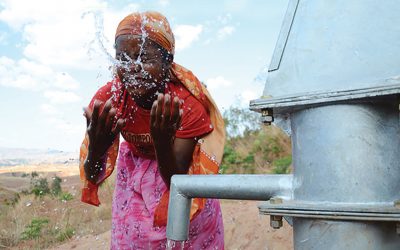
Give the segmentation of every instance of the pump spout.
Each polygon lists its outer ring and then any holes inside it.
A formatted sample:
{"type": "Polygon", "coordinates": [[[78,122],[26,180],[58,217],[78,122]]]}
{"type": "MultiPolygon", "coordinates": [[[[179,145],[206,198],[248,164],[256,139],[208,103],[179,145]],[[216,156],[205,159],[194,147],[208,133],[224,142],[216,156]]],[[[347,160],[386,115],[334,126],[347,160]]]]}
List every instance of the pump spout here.
{"type": "Polygon", "coordinates": [[[188,239],[189,225],[189,217],[191,202],[191,198],[213,198],[224,199],[247,200],[268,200],[272,197],[291,197],[292,193],[292,175],[173,175],[171,182],[170,195],[168,212],[167,235],[168,240],[183,241],[188,239]]]}

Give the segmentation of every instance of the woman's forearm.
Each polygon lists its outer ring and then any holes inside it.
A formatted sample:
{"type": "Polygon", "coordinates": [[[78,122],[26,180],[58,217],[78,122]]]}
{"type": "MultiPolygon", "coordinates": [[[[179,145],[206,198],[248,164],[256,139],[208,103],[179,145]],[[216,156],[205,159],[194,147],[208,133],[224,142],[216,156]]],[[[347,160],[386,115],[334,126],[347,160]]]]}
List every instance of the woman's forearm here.
{"type": "Polygon", "coordinates": [[[163,179],[169,189],[171,178],[174,174],[186,174],[187,172],[187,167],[181,166],[177,163],[177,160],[173,149],[173,145],[168,143],[164,144],[158,144],[158,146],[156,142],[155,146],[156,156],[159,170],[163,179]]]}
{"type": "Polygon", "coordinates": [[[101,157],[95,156],[92,152],[91,154],[90,150],[84,163],[84,167],[86,179],[93,183],[93,184],[97,184],[98,179],[105,173],[106,157],[106,156],[101,157]]]}

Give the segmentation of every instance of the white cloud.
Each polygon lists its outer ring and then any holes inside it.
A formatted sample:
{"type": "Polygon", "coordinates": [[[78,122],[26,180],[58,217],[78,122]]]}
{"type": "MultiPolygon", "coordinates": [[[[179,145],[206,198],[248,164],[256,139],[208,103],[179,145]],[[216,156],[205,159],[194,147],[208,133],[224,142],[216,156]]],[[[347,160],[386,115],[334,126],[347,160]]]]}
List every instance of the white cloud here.
{"type": "Polygon", "coordinates": [[[249,1],[247,0],[226,0],[224,1],[225,9],[226,11],[233,12],[240,12],[244,10],[249,3],[249,1]]]}
{"type": "Polygon", "coordinates": [[[158,1],[159,5],[164,6],[166,6],[170,4],[170,1],[168,0],[160,0],[158,1]]]}
{"type": "Polygon", "coordinates": [[[205,27],[205,32],[208,36],[203,43],[204,45],[208,45],[212,43],[213,42],[222,40],[231,35],[235,32],[237,24],[232,24],[232,15],[228,13],[222,16],[218,16],[215,20],[210,20],[206,22],[205,27]]]}
{"type": "Polygon", "coordinates": [[[8,45],[7,38],[7,33],[0,31],[0,44],[4,45],[8,45]]]}
{"type": "MultiPolygon", "coordinates": [[[[39,105],[40,111],[46,117],[46,121],[61,132],[72,134],[78,132],[82,134],[82,125],[76,126],[59,117],[62,113],[62,108],[69,108],[66,104],[77,103],[81,98],[73,91],[79,88],[80,84],[70,73],[79,70],[92,70],[99,71],[101,67],[107,67],[109,63],[109,56],[113,57],[114,52],[113,47],[115,31],[119,21],[125,16],[139,8],[138,4],[125,5],[123,9],[116,10],[109,8],[106,0],[71,0],[67,1],[41,0],[32,1],[18,0],[0,0],[0,21],[9,26],[23,38],[14,45],[16,49],[23,54],[21,58],[10,58],[0,55],[0,87],[4,86],[39,92],[43,99],[39,105]]],[[[7,33],[0,32],[0,44],[8,41],[7,33]]]]}
{"type": "Polygon", "coordinates": [[[231,82],[227,80],[223,77],[221,76],[217,76],[217,77],[206,80],[205,82],[208,88],[212,90],[217,89],[223,87],[231,86],[232,84],[231,82]]]}
{"type": "Polygon", "coordinates": [[[232,17],[232,15],[228,13],[229,14],[227,14],[223,16],[218,16],[217,20],[223,25],[225,25],[229,22],[231,21],[232,17]]]}
{"type": "Polygon", "coordinates": [[[217,36],[219,40],[221,40],[230,35],[235,31],[235,27],[231,26],[226,26],[218,30],[217,36]]]}
{"type": "Polygon", "coordinates": [[[45,114],[50,115],[54,115],[58,113],[58,111],[53,105],[47,104],[42,104],[40,107],[41,111],[45,114]]]}
{"type": "Polygon", "coordinates": [[[176,40],[176,49],[177,51],[182,50],[191,46],[192,43],[199,39],[200,34],[203,30],[203,26],[201,25],[191,26],[193,25],[177,25],[173,30],[176,40]]]}
{"type": "Polygon", "coordinates": [[[66,103],[71,103],[80,101],[80,97],[76,94],[74,92],[66,91],[56,91],[52,90],[54,91],[46,91],[44,92],[44,96],[49,99],[51,103],[59,104],[66,103]]]}
{"type": "Polygon", "coordinates": [[[54,87],[66,90],[71,89],[76,89],[79,87],[79,83],[71,76],[67,73],[63,72],[56,72],[51,68],[45,65],[25,59],[21,59],[17,61],[7,57],[3,56],[0,59],[0,85],[22,89],[35,90],[39,91],[47,88],[54,87]]]}
{"type": "Polygon", "coordinates": [[[242,92],[241,97],[242,103],[245,103],[243,104],[248,105],[250,101],[258,98],[260,96],[258,95],[253,91],[250,90],[246,90],[242,92]]]}
{"type": "Polygon", "coordinates": [[[42,0],[33,1],[17,0],[4,0],[3,4],[3,8],[0,12],[0,21],[3,21],[17,31],[21,32],[24,40],[21,46],[23,50],[23,54],[27,59],[36,61],[40,63],[55,67],[79,69],[96,69],[100,65],[108,64],[107,54],[113,54],[113,44],[115,29],[119,21],[125,16],[131,12],[137,10],[139,5],[135,4],[131,4],[118,11],[110,10],[107,3],[102,0],[76,0],[64,1],[42,0]],[[100,40],[106,48],[102,49],[98,42],[100,40]],[[90,16],[86,13],[94,13],[90,16]]]}

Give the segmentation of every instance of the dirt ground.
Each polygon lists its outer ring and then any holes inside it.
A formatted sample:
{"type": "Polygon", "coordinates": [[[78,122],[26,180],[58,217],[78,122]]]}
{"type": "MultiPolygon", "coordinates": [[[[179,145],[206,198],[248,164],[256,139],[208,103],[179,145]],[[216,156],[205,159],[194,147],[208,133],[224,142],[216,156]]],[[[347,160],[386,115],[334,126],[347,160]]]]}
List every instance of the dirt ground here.
{"type": "MultiPolygon", "coordinates": [[[[231,201],[223,200],[221,203],[223,213],[225,240],[225,249],[230,250],[286,250],[293,249],[292,234],[292,227],[284,221],[283,227],[277,230],[273,229],[269,226],[269,216],[259,216],[257,206],[258,202],[254,201],[231,201]]],[[[110,237],[110,231],[97,235],[91,235],[72,240],[64,244],[52,249],[52,250],[73,249],[109,249],[110,237]]]]}
{"type": "MultiPolygon", "coordinates": [[[[221,200],[221,205],[223,214],[225,241],[225,249],[231,250],[242,249],[261,249],[284,250],[293,249],[293,240],[292,227],[283,220],[283,227],[277,230],[271,228],[269,224],[269,216],[259,215],[257,205],[259,201],[243,201],[221,200]]],[[[76,190],[79,190],[79,180],[77,167],[67,166],[51,166],[51,168],[44,166],[30,166],[27,168],[16,167],[8,168],[0,168],[0,186],[9,190],[15,190],[19,189],[23,186],[29,186],[29,178],[20,177],[20,174],[24,172],[29,173],[33,171],[42,172],[47,172],[49,178],[55,174],[63,179],[69,187],[73,186],[77,186],[76,190]],[[8,182],[11,178],[13,182],[8,182]]],[[[110,231],[97,235],[89,235],[78,237],[74,237],[69,241],[52,249],[86,249],[109,249],[110,239],[110,231]]]]}

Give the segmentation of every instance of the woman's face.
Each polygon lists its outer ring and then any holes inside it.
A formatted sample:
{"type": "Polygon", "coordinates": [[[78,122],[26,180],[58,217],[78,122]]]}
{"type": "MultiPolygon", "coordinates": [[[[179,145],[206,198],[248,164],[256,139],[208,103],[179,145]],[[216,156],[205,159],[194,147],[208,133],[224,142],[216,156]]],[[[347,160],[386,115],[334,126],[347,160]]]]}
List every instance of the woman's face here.
{"type": "Polygon", "coordinates": [[[116,40],[116,58],[118,62],[117,69],[117,73],[120,80],[124,83],[128,90],[135,100],[143,102],[152,101],[156,95],[156,93],[162,90],[169,74],[168,73],[171,66],[171,60],[165,59],[165,51],[162,50],[159,45],[148,39],[144,41],[141,37],[129,35],[121,35],[116,40]]]}

